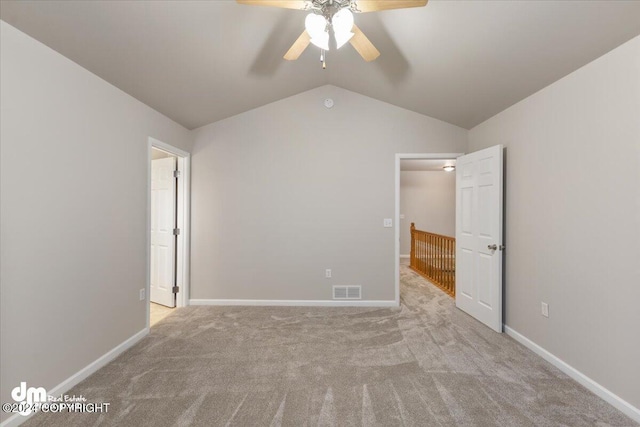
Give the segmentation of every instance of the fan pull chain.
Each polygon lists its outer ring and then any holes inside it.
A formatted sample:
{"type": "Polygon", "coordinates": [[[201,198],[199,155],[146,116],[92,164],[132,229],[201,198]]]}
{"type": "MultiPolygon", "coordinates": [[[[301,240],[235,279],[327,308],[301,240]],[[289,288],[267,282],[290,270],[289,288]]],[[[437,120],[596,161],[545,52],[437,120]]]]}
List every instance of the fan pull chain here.
{"type": "Polygon", "coordinates": [[[325,69],[326,69],[326,53],[324,49],[321,49],[320,60],[322,63],[322,68],[325,69]]]}

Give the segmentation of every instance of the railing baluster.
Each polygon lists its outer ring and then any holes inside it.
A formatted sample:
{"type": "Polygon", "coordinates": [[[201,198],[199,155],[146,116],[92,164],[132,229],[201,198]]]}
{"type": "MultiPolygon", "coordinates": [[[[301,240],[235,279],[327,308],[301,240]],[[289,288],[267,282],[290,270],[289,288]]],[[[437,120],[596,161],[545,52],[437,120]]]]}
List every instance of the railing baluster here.
{"type": "Polygon", "coordinates": [[[452,288],[452,283],[451,278],[452,280],[451,260],[452,258],[451,253],[451,243],[450,239],[447,243],[447,255],[448,253],[447,262],[447,268],[448,286],[448,290],[450,293],[453,289],[452,288]]]}
{"type": "Polygon", "coordinates": [[[435,256],[436,271],[437,279],[438,283],[442,286],[441,273],[440,263],[441,253],[440,240],[441,240],[438,236],[434,236],[435,246],[434,244],[435,256]]]}
{"type": "Polygon", "coordinates": [[[420,241],[420,249],[421,247],[420,254],[420,271],[424,272],[425,271],[424,258],[424,244],[423,240],[424,236],[423,232],[418,234],[420,241]]]}
{"type": "Polygon", "coordinates": [[[448,282],[447,286],[449,291],[452,291],[452,276],[451,271],[452,273],[451,266],[451,241],[447,241],[447,255],[448,253],[447,262],[447,272],[448,282]]]}
{"type": "Polygon", "coordinates": [[[429,253],[430,247],[429,249],[428,235],[423,235],[424,241],[424,264],[425,272],[428,268],[429,264],[429,253]]]}
{"type": "Polygon", "coordinates": [[[438,251],[437,255],[438,275],[438,280],[442,286],[443,283],[442,276],[442,249],[443,251],[442,244],[442,240],[440,237],[436,237],[438,251]]]}
{"type": "Polygon", "coordinates": [[[443,240],[440,236],[438,239],[439,243],[439,261],[438,259],[439,267],[439,271],[440,281],[444,288],[445,282],[444,267],[443,263],[444,263],[445,256],[444,238],[443,240]]]}
{"type": "Polygon", "coordinates": [[[440,279],[442,284],[445,285],[445,271],[444,267],[445,253],[445,248],[444,239],[440,237],[439,240],[439,248],[440,246],[439,255],[439,269],[440,279]]]}
{"type": "Polygon", "coordinates": [[[420,256],[421,264],[421,270],[424,270],[426,264],[425,263],[425,249],[424,234],[421,234],[421,240],[420,238],[421,244],[421,258],[420,256]]]}
{"type": "Polygon", "coordinates": [[[437,264],[438,260],[437,241],[437,236],[431,236],[432,244],[432,256],[431,260],[432,270],[431,276],[432,275],[436,284],[439,284],[438,270],[438,266],[437,264]]]}
{"type": "Polygon", "coordinates": [[[415,224],[411,222],[410,234],[411,238],[410,251],[410,266],[415,268],[414,258],[415,256],[415,239],[414,235],[415,231],[415,224]]]}
{"type": "Polygon", "coordinates": [[[428,275],[429,274],[428,265],[428,256],[429,252],[428,243],[428,235],[424,234],[422,234],[422,236],[424,240],[424,263],[422,271],[428,275]]]}

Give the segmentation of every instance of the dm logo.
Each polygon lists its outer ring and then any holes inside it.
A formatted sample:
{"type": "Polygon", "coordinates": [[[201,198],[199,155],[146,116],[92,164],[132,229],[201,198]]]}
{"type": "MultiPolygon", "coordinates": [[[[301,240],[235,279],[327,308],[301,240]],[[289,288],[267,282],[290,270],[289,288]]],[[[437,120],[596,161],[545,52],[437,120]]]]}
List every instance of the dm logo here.
{"type": "Polygon", "coordinates": [[[19,386],[14,388],[11,392],[11,397],[17,402],[23,404],[19,413],[25,416],[30,414],[34,410],[35,404],[47,402],[48,396],[45,388],[41,387],[26,387],[26,382],[21,382],[19,386]]]}

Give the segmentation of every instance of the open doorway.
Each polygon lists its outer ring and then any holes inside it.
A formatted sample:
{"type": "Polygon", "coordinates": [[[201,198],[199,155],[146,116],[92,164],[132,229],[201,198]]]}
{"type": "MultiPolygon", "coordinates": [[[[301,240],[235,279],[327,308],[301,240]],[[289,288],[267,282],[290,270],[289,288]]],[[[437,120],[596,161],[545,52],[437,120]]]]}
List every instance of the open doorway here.
{"type": "Polygon", "coordinates": [[[456,194],[455,159],[401,159],[400,166],[400,260],[401,268],[409,268],[425,278],[431,284],[439,288],[451,296],[455,296],[455,246],[456,194]]]}
{"type": "MultiPolygon", "coordinates": [[[[418,254],[424,264],[437,266],[441,273],[443,263],[453,269],[455,280],[455,287],[452,293],[455,297],[455,306],[499,333],[503,330],[502,319],[503,305],[502,272],[504,243],[503,242],[503,173],[503,146],[497,145],[465,155],[459,154],[396,154],[395,207],[396,224],[401,224],[400,209],[401,161],[405,159],[439,159],[444,160],[455,159],[455,192],[456,196],[454,255],[453,263],[440,254],[432,255],[422,253],[418,254]]],[[[400,226],[395,228],[396,303],[400,305],[400,226]]],[[[433,241],[423,240],[420,250],[433,245],[433,241]]],[[[414,228],[411,234],[416,234],[414,228]]],[[[410,261],[415,261],[412,255],[410,261]]],[[[412,252],[418,248],[413,247],[412,252]]]]}
{"type": "Polygon", "coordinates": [[[148,228],[148,281],[147,285],[148,305],[148,325],[153,326],[170,314],[175,308],[187,305],[188,279],[188,229],[189,183],[188,178],[189,154],[169,145],[150,138],[149,143],[148,228]]]}
{"type": "Polygon", "coordinates": [[[456,159],[460,154],[412,154],[396,154],[396,157],[396,259],[396,297],[399,304],[400,296],[400,276],[409,269],[419,274],[448,294],[452,296],[455,282],[455,235],[456,213],[456,186],[455,167],[456,159]]]}

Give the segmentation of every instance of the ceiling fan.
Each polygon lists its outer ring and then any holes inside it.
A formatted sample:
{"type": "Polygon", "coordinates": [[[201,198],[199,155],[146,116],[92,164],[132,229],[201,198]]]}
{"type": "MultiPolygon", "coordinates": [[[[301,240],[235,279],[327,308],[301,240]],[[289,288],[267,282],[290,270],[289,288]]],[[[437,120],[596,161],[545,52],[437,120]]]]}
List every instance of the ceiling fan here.
{"type": "Polygon", "coordinates": [[[330,40],[333,35],[332,44],[338,49],[348,41],[366,62],[374,60],[381,54],[360,29],[354,23],[353,13],[359,13],[425,6],[428,0],[236,0],[238,4],[268,6],[309,11],[305,21],[305,29],[284,56],[285,60],[297,60],[309,44],[313,44],[321,49],[320,61],[326,69],[326,51],[330,50],[330,40]]]}

